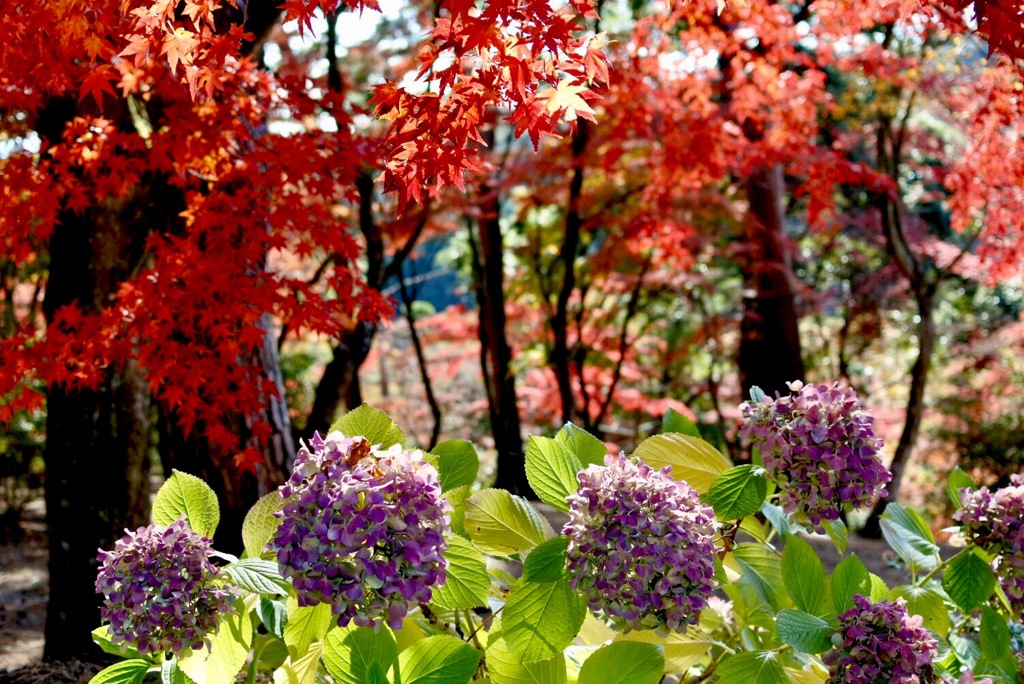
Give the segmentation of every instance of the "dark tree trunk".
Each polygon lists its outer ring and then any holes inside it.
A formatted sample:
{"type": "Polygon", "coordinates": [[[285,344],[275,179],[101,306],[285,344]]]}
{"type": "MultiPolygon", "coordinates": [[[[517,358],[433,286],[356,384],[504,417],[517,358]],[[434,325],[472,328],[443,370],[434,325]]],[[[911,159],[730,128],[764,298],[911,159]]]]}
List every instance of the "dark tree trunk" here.
{"type": "Polygon", "coordinates": [[[791,273],[785,245],[784,214],[785,187],[782,167],[777,165],[760,170],[748,179],[747,190],[749,205],[747,240],[749,251],[743,266],[745,292],[738,363],[742,388],[745,396],[754,385],[759,387],[771,396],[776,392],[787,393],[786,381],[803,380],[805,371],[801,353],[796,305],[791,273]]]}
{"type": "MultiPolygon", "coordinates": [[[[49,606],[45,630],[45,660],[95,659],[100,655],[89,635],[100,624],[98,598],[94,586],[97,567],[96,555],[99,548],[111,548],[125,528],[134,529],[149,522],[149,491],[150,397],[145,383],[137,369],[131,364],[110,367],[100,385],[92,390],[70,390],[57,386],[48,388],[45,496],[49,537],[49,606]]],[[[136,270],[143,252],[145,233],[135,228],[144,218],[138,205],[103,201],[82,215],[63,213],[49,243],[50,271],[43,308],[49,323],[60,307],[73,304],[93,313],[107,304],[120,284],[136,270]]]]}
{"type": "MultiPolygon", "coordinates": [[[[577,130],[572,137],[572,152],[573,172],[570,180],[563,240],[559,254],[562,276],[554,311],[549,320],[554,340],[548,359],[555,375],[559,392],[563,424],[574,420],[576,409],[570,369],[570,351],[568,343],[568,305],[576,284],[575,262],[581,241],[582,218],[579,205],[584,177],[583,161],[582,157],[588,141],[589,127],[586,121],[579,121],[577,130]]],[[[589,424],[589,415],[585,420],[589,424]]]]}
{"type": "Polygon", "coordinates": [[[499,220],[499,199],[496,191],[484,186],[481,190],[482,199],[475,238],[471,234],[471,242],[474,252],[474,285],[479,315],[478,334],[481,346],[481,362],[487,395],[489,416],[497,454],[497,474],[495,486],[523,496],[534,497],[526,477],[520,421],[518,410],[514,375],[511,370],[511,350],[506,333],[505,299],[503,285],[503,243],[499,220]]]}

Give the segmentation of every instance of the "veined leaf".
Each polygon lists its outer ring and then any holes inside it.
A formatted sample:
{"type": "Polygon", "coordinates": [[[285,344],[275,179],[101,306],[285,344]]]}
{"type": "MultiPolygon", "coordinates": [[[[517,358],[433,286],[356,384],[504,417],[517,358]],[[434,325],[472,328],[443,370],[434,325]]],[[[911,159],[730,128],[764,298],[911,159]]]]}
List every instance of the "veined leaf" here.
{"type": "Polygon", "coordinates": [[[582,468],[591,465],[603,465],[605,456],[609,453],[608,448],[603,442],[581,428],[570,422],[565,424],[556,435],[555,439],[566,446],[577,458],[582,468]]]}
{"type": "Polygon", "coordinates": [[[189,527],[196,532],[208,538],[212,538],[220,520],[219,505],[216,495],[207,483],[195,476],[175,470],[159,489],[152,505],[152,518],[154,523],[166,527],[183,515],[189,527]]]}
{"type": "Polygon", "coordinates": [[[524,663],[511,652],[503,637],[490,640],[486,653],[487,670],[493,684],[567,684],[565,656],[559,653],[547,659],[528,663],[524,663]]]}
{"type": "Polygon", "coordinates": [[[580,671],[579,681],[589,684],[657,684],[661,681],[665,663],[665,659],[662,650],[653,644],[634,641],[616,641],[602,647],[587,658],[580,671]]]}
{"type": "Polygon", "coordinates": [[[473,676],[483,654],[471,646],[454,637],[446,635],[438,635],[415,642],[399,654],[399,668],[402,684],[467,684],[473,676]]]}
{"type": "Polygon", "coordinates": [[[447,440],[436,445],[431,453],[425,456],[438,470],[441,489],[445,492],[455,488],[475,484],[479,469],[479,458],[475,449],[471,443],[465,440],[447,440]]]}
{"type": "Polygon", "coordinates": [[[757,513],[765,499],[768,487],[764,468],[748,464],[732,467],[715,477],[709,489],[703,497],[706,502],[713,507],[716,517],[720,520],[734,520],[757,513]]]}
{"type": "Polygon", "coordinates": [[[674,433],[651,436],[635,448],[634,455],[653,468],[661,468],[667,465],[671,466],[673,479],[686,482],[701,494],[709,490],[715,477],[728,470],[731,465],[726,457],[708,442],[688,435],[674,433]]]}
{"type": "Polygon", "coordinates": [[[405,434],[385,412],[364,403],[355,409],[347,413],[332,424],[329,432],[339,431],[351,437],[361,436],[368,440],[370,444],[386,449],[396,444],[405,445],[405,434]]]}
{"type": "Polygon", "coordinates": [[[948,595],[953,602],[965,611],[972,611],[990,596],[995,589],[995,574],[989,564],[970,549],[954,558],[946,568],[942,578],[942,585],[948,595]]]}
{"type": "Polygon", "coordinates": [[[491,581],[482,555],[473,544],[461,537],[452,535],[448,541],[448,548],[443,555],[448,562],[445,583],[433,591],[432,602],[441,607],[449,610],[466,609],[487,605],[491,588],[491,581]]]}
{"type": "Polygon", "coordinates": [[[785,672],[775,653],[768,651],[745,652],[730,656],[723,660],[717,671],[718,677],[717,684],[791,684],[785,672]]]}
{"type": "Polygon", "coordinates": [[[780,640],[801,652],[811,654],[817,654],[830,650],[833,646],[830,637],[837,629],[827,621],[822,618],[800,610],[784,609],[778,613],[776,621],[777,634],[780,640]]]}
{"type": "Polygon", "coordinates": [[[337,684],[366,684],[370,679],[370,672],[376,667],[381,672],[386,673],[397,663],[398,649],[394,635],[386,627],[377,632],[370,628],[351,625],[345,628],[335,627],[328,631],[323,643],[323,658],[327,671],[337,684]]]}
{"type": "Polygon", "coordinates": [[[278,491],[273,491],[260,498],[247,513],[244,519],[242,529],[242,536],[246,556],[252,558],[260,558],[264,552],[267,543],[271,540],[281,521],[274,515],[284,507],[285,500],[278,491]]]}
{"type": "Polygon", "coordinates": [[[822,562],[817,553],[803,538],[792,536],[787,539],[781,561],[782,576],[787,590],[798,608],[807,613],[820,617],[827,617],[835,614],[832,600],[828,590],[828,582],[822,562]]]}
{"type": "Polygon", "coordinates": [[[581,469],[580,461],[570,449],[560,442],[549,438],[532,436],[527,447],[525,468],[530,485],[542,501],[563,512],[568,512],[567,498],[579,488],[577,474],[581,469]]]}
{"type": "Polygon", "coordinates": [[[532,582],[521,580],[513,586],[504,608],[502,625],[503,635],[511,651],[524,662],[533,662],[547,659],[559,653],[571,643],[583,622],[586,612],[586,601],[571,588],[568,580],[564,578],[556,581],[532,582]]]}
{"type": "Polygon", "coordinates": [[[465,528],[476,547],[487,554],[499,556],[510,556],[528,551],[554,534],[548,522],[522,497],[514,496],[503,490],[485,489],[473,495],[465,502],[465,528]]]}

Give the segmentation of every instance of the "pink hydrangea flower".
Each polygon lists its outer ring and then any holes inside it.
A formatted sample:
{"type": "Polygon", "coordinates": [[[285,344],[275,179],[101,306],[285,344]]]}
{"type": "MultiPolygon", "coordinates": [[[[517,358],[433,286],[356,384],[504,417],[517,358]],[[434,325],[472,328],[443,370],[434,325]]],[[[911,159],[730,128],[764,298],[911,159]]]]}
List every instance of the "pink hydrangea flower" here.
{"type": "Polygon", "coordinates": [[[766,397],[758,403],[746,402],[740,406],[745,420],[740,433],[745,440],[759,447],[765,468],[778,483],[784,511],[801,513],[812,525],[819,527],[822,520],[837,520],[844,506],[863,507],[887,493],[885,486],[893,478],[880,459],[881,442],[872,429],[873,417],[864,412],[855,391],[838,385],[805,385],[799,381],[788,383],[791,394],[773,399],[766,397]]]}
{"type": "Polygon", "coordinates": [[[450,504],[442,498],[436,470],[422,459],[422,452],[404,450],[397,445],[388,450],[371,449],[366,440],[335,432],[322,439],[318,434],[298,453],[291,478],[279,491],[288,501],[277,515],[282,520],[269,546],[275,553],[283,575],[291,579],[301,606],[329,603],[341,627],[350,623],[377,628],[384,622],[396,630],[412,607],[430,600],[433,588],[446,581],[445,537],[450,525],[450,504]]]}
{"type": "Polygon", "coordinates": [[[133,645],[141,654],[169,652],[181,655],[201,647],[207,635],[216,629],[219,617],[233,609],[234,597],[227,591],[216,586],[217,569],[210,561],[211,541],[190,529],[183,516],[167,527],[150,525],[129,533],[116,542],[113,551],[99,551],[100,565],[95,585],[96,591],[104,596],[101,615],[109,624],[113,642],[133,645]]]}
{"type": "Polygon", "coordinates": [[[586,595],[591,610],[600,611],[620,628],[684,631],[687,624],[695,623],[713,588],[715,546],[713,540],[717,525],[712,508],[700,502],[697,492],[685,483],[672,480],[668,466],[660,471],[622,455],[605,457],[605,466],[592,465],[579,472],[580,487],[569,499],[569,520],[561,531],[569,537],[567,566],[573,588],[586,595]]]}

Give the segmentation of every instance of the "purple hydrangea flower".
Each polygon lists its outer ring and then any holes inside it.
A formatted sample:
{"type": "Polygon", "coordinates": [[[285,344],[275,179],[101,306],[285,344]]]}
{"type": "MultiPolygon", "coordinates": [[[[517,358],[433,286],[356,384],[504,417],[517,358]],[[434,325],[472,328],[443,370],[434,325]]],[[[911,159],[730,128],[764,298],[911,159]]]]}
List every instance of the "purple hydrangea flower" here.
{"type": "Polygon", "coordinates": [[[165,528],[151,524],[129,533],[116,542],[113,551],[99,551],[100,565],[95,585],[97,593],[104,595],[101,617],[109,622],[113,643],[133,644],[141,654],[161,652],[184,653],[202,647],[206,635],[216,629],[219,616],[233,609],[234,598],[228,591],[216,587],[217,568],[210,562],[211,541],[190,529],[183,516],[165,528]]]}
{"type": "Polygon", "coordinates": [[[282,520],[270,544],[284,575],[291,579],[301,606],[329,603],[341,627],[354,620],[357,625],[378,628],[382,622],[398,629],[411,607],[431,600],[432,588],[445,583],[447,562],[442,555],[448,546],[445,537],[450,525],[450,504],[442,498],[436,470],[424,461],[421,452],[404,450],[397,445],[387,450],[373,450],[364,438],[350,438],[336,431],[323,438],[317,435],[298,452],[292,477],[279,491],[288,501],[278,516],[282,520]]]}
{"type": "Polygon", "coordinates": [[[825,655],[823,661],[830,666],[830,677],[827,684],[874,684],[879,681],[894,684],[928,684],[934,681],[935,675],[932,660],[937,651],[937,642],[923,626],[923,617],[908,614],[905,600],[872,602],[868,598],[858,595],[853,597],[854,607],[838,616],[839,630],[832,638],[837,648],[825,655]]]}
{"type": "Polygon", "coordinates": [[[684,631],[687,624],[695,623],[713,588],[716,522],[712,508],[700,502],[697,492],[685,483],[672,480],[669,467],[657,471],[642,462],[635,462],[622,455],[605,457],[605,466],[592,465],[579,472],[580,488],[568,498],[569,520],[561,531],[569,537],[567,563],[572,587],[586,595],[591,610],[601,611],[621,628],[684,631]]]}
{"type": "Polygon", "coordinates": [[[822,520],[838,520],[844,504],[857,508],[869,505],[875,497],[887,495],[885,486],[893,478],[878,456],[883,443],[872,430],[873,417],[864,412],[854,390],[836,385],[806,385],[797,381],[788,384],[791,394],[773,399],[766,397],[758,403],[746,402],[740,406],[745,419],[740,434],[745,440],[758,446],[766,469],[779,485],[782,507],[788,512],[801,512],[813,526],[819,527],[822,520]]]}
{"type": "Polygon", "coordinates": [[[954,514],[954,518],[961,523],[965,536],[972,542],[998,555],[994,562],[1001,586],[1020,618],[1024,620],[1024,475],[1014,474],[1009,486],[991,491],[986,486],[974,491],[963,489],[959,491],[963,507],[954,514]]]}

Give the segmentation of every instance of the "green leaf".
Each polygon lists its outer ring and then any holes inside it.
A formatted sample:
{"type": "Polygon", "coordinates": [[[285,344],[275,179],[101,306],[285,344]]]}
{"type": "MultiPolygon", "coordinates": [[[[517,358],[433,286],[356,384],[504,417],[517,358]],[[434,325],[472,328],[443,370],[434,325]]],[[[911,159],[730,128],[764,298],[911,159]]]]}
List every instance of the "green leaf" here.
{"type": "Polygon", "coordinates": [[[765,501],[762,505],[760,510],[768,521],[779,533],[782,537],[789,537],[792,533],[792,529],[789,521],[787,515],[780,506],[765,501]]]}
{"type": "Polygon", "coordinates": [[[715,477],[729,469],[731,465],[726,457],[707,441],[687,435],[674,433],[651,436],[635,448],[634,455],[653,468],[659,469],[667,465],[672,467],[671,474],[674,479],[686,482],[701,494],[709,490],[715,477]]]}
{"type": "Polygon", "coordinates": [[[830,635],[837,630],[830,623],[822,618],[800,610],[784,609],[777,614],[776,627],[778,636],[781,641],[804,653],[817,654],[830,650],[833,646],[830,635]]]}
{"type": "Polygon", "coordinates": [[[604,465],[604,459],[609,453],[607,446],[600,440],[583,429],[570,422],[565,424],[561,430],[557,433],[555,439],[566,446],[577,458],[582,467],[590,465],[604,465]]]}
{"type": "Polygon", "coordinates": [[[567,578],[550,582],[532,582],[521,580],[514,585],[506,602],[503,614],[503,635],[511,651],[524,662],[532,662],[547,659],[559,653],[572,642],[580,627],[586,614],[586,601],[571,588],[567,578]]]}
{"type": "Polygon", "coordinates": [[[264,553],[267,543],[271,540],[281,522],[274,514],[283,508],[286,501],[276,490],[260,498],[247,513],[244,519],[242,529],[242,537],[246,556],[253,558],[258,558],[264,553]]]}
{"type": "Polygon", "coordinates": [[[832,600],[829,594],[827,578],[821,559],[808,542],[798,536],[791,536],[786,541],[781,561],[781,569],[785,586],[797,607],[809,614],[820,617],[827,617],[835,614],[832,600]]]}
{"type": "Polygon", "coordinates": [[[891,598],[891,593],[885,581],[879,576],[873,573],[869,573],[869,577],[870,585],[868,598],[873,602],[877,602],[883,600],[891,598]]]}
{"type": "Polygon", "coordinates": [[[840,555],[844,555],[848,547],[849,539],[849,530],[845,523],[841,520],[829,520],[821,521],[836,550],[840,555]]]}
{"type": "Polygon", "coordinates": [[[504,638],[491,638],[486,653],[487,669],[493,684],[567,684],[565,657],[560,652],[548,659],[525,664],[511,652],[504,638]]]}
{"type": "Polygon", "coordinates": [[[437,459],[431,459],[438,471],[442,493],[455,488],[475,484],[479,470],[479,458],[475,449],[471,443],[465,440],[454,439],[441,442],[435,446],[431,453],[437,459]]]}
{"type": "Polygon", "coordinates": [[[323,643],[316,642],[311,645],[303,656],[296,658],[289,656],[281,666],[273,674],[274,684],[315,684],[317,680],[317,673],[320,659],[323,649],[323,643]]]}
{"type": "Polygon", "coordinates": [[[90,680],[90,684],[137,684],[141,683],[147,671],[153,665],[149,660],[141,659],[132,659],[119,662],[100,671],[90,680]]]}
{"type": "Polygon", "coordinates": [[[717,684],[789,684],[789,680],[775,653],[768,651],[741,652],[723,660],[717,671],[717,684]]]}
{"type": "Polygon", "coordinates": [[[785,607],[785,603],[783,595],[784,584],[779,556],[760,544],[750,543],[742,543],[733,548],[732,556],[741,568],[742,576],[739,583],[748,585],[764,601],[775,611],[785,607]]]}
{"type": "Polygon", "coordinates": [[[216,495],[210,486],[198,477],[174,470],[171,475],[159,489],[152,505],[152,517],[154,524],[167,527],[184,514],[188,527],[207,538],[212,538],[219,522],[220,516],[218,501],[216,495]]]}
{"type": "Polygon", "coordinates": [[[252,624],[248,611],[242,606],[242,601],[237,601],[236,611],[222,617],[216,631],[210,640],[210,649],[205,646],[201,649],[193,651],[191,655],[179,661],[179,668],[196,684],[220,684],[234,681],[235,676],[246,662],[253,639],[252,624]]]}
{"type": "Polygon", "coordinates": [[[579,681],[589,684],[658,684],[662,678],[665,661],[662,649],[655,645],[641,642],[617,641],[603,646],[587,658],[584,662],[579,674],[579,681]]]}
{"type": "Polygon", "coordinates": [[[145,659],[137,649],[127,643],[114,644],[112,640],[112,636],[110,632],[109,625],[104,625],[93,630],[91,634],[94,642],[106,653],[130,659],[145,659]]]}
{"type": "Polygon", "coordinates": [[[467,684],[473,676],[483,654],[471,646],[452,636],[438,635],[415,642],[399,654],[399,669],[403,684],[467,684]]]}
{"type": "Polygon", "coordinates": [[[976,485],[972,478],[959,467],[955,467],[947,477],[947,492],[956,510],[962,508],[962,504],[960,498],[960,489],[974,489],[976,485]]]}
{"type": "Polygon", "coordinates": [[[286,603],[288,618],[284,631],[284,640],[289,649],[289,653],[295,657],[301,657],[313,642],[322,640],[333,622],[330,604],[319,604],[315,606],[300,607],[295,597],[289,597],[286,603]]]}
{"type": "Polygon", "coordinates": [[[261,621],[269,633],[282,640],[284,639],[284,629],[287,622],[287,608],[284,602],[261,597],[257,607],[257,613],[261,621]]]}
{"type": "Polygon", "coordinates": [[[539,545],[531,551],[524,564],[522,577],[524,581],[535,582],[555,581],[564,577],[566,570],[565,566],[566,560],[568,537],[559,535],[539,545]]]}
{"type": "Polygon", "coordinates": [[[979,557],[972,548],[952,559],[943,574],[942,585],[950,599],[957,605],[965,611],[972,611],[992,594],[995,588],[995,574],[987,562],[979,557]]]}
{"type": "Polygon", "coordinates": [[[979,636],[981,655],[992,661],[996,661],[1004,657],[1012,656],[1011,645],[1011,636],[1006,619],[996,611],[985,605],[982,609],[982,617],[979,636]]]}
{"type": "Polygon", "coordinates": [[[580,461],[569,448],[560,442],[550,438],[531,436],[526,450],[525,467],[529,483],[541,500],[563,512],[568,512],[567,498],[577,490],[579,486],[577,474],[581,469],[580,461]]]}
{"type": "Polygon", "coordinates": [[[185,674],[180,668],[176,659],[164,660],[160,663],[160,674],[161,684],[187,684],[188,680],[185,674]]]}
{"type": "Polygon", "coordinates": [[[662,421],[662,427],[661,431],[663,434],[676,433],[682,434],[697,438],[702,438],[697,426],[690,418],[670,407],[663,416],[662,421]]]}
{"type": "Polygon", "coordinates": [[[383,628],[377,633],[371,628],[351,625],[344,628],[335,627],[328,632],[324,640],[323,658],[327,671],[334,680],[335,684],[366,684],[370,679],[370,672],[376,667],[380,671],[385,673],[396,664],[398,657],[398,647],[394,636],[389,629],[383,628]]]}
{"type": "Polygon", "coordinates": [[[282,596],[287,595],[290,584],[280,573],[277,562],[256,558],[246,558],[225,566],[224,570],[234,583],[239,587],[255,593],[282,596]]]}
{"type": "Polygon", "coordinates": [[[515,555],[530,550],[554,534],[548,522],[522,497],[514,496],[504,490],[486,489],[471,496],[465,503],[465,528],[475,545],[484,553],[504,557],[515,555]]]}
{"type": "Polygon", "coordinates": [[[451,517],[451,531],[455,534],[468,538],[468,534],[465,528],[465,504],[468,499],[473,493],[472,488],[466,485],[444,492],[442,496],[449,501],[452,507],[451,517]]]}
{"type": "Polygon", "coordinates": [[[445,584],[433,591],[432,602],[447,610],[466,609],[487,605],[491,590],[491,583],[483,555],[470,542],[461,537],[454,536],[448,537],[448,547],[443,556],[448,562],[445,584]]]}
{"type": "Polygon", "coordinates": [[[765,476],[766,472],[763,467],[747,464],[731,468],[714,478],[710,488],[703,498],[714,510],[718,520],[735,520],[758,512],[766,498],[768,486],[765,476]]]}
{"type": "Polygon", "coordinates": [[[888,543],[907,565],[913,575],[922,570],[932,570],[938,563],[938,547],[930,529],[920,514],[899,504],[890,503],[880,518],[880,523],[883,535],[888,543]]]}
{"type": "Polygon", "coordinates": [[[841,614],[853,606],[853,595],[870,596],[871,586],[870,574],[863,562],[856,556],[849,556],[838,563],[831,576],[831,591],[834,607],[837,614],[841,614]]]}
{"type": "Polygon", "coordinates": [[[667,636],[663,636],[652,630],[635,630],[625,634],[616,635],[615,640],[634,641],[654,644],[661,648],[663,652],[665,663],[663,674],[670,674],[683,672],[702,660],[709,659],[711,651],[716,642],[713,637],[695,626],[690,626],[685,633],[670,632],[667,636]]]}
{"type": "Polygon", "coordinates": [[[345,414],[331,425],[329,432],[339,431],[350,437],[361,436],[367,439],[371,445],[386,449],[396,444],[405,445],[405,436],[403,432],[386,413],[365,403],[345,414]]]}
{"type": "Polygon", "coordinates": [[[945,637],[952,625],[946,604],[942,596],[934,590],[912,585],[902,585],[893,589],[891,593],[894,598],[903,598],[907,603],[908,613],[922,616],[926,628],[939,635],[945,637]]]}

